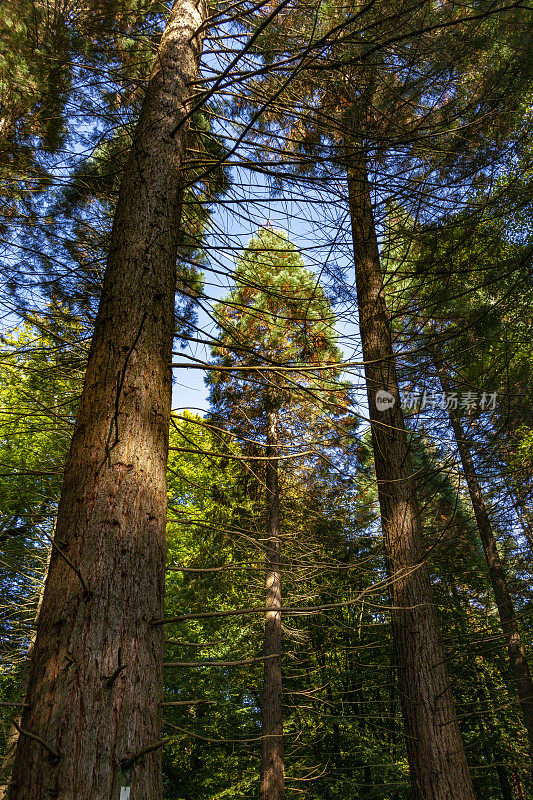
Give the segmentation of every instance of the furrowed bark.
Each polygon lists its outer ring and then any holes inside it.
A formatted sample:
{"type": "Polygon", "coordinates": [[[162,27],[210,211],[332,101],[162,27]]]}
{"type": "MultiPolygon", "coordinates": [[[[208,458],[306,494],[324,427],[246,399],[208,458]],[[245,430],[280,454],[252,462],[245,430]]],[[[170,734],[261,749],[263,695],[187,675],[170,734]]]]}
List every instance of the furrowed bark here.
{"type": "Polygon", "coordinates": [[[415,800],[472,800],[474,795],[454,706],[420,530],[408,442],[400,402],[388,313],[385,300],[378,247],[366,165],[359,150],[346,147],[348,185],[360,326],[384,544],[388,574],[393,580],[390,590],[392,629],[413,794],[415,800]]]}
{"type": "MultiPolygon", "coordinates": [[[[506,642],[509,660],[522,713],[522,718],[527,731],[530,754],[533,760],[533,682],[522,641],[513,601],[509,591],[504,567],[499,554],[496,540],[468,443],[457,411],[450,406],[448,412],[464,474],[467,484],[476,522],[484,553],[502,628],[506,642]]],[[[451,386],[446,378],[443,363],[433,351],[433,362],[444,393],[451,394],[451,386]]]]}
{"type": "MultiPolygon", "coordinates": [[[[204,1],[177,0],[170,14],[152,70],[116,208],[109,256],[81,400],[66,466],[53,547],[31,662],[26,702],[30,705],[22,716],[21,728],[39,737],[60,755],[56,762],[38,742],[24,735],[19,736],[9,800],[108,800],[119,796],[120,763],[161,738],[161,719],[163,643],[161,630],[150,623],[162,613],[164,582],[166,503],[166,468],[171,391],[171,361],[180,205],[181,166],[184,159],[186,128],[170,134],[187,110],[191,83],[196,77],[202,41],[194,34],[207,16],[204,1]],[[79,576],[61,556],[58,547],[78,569],[90,591],[84,592],[79,576]],[[108,678],[118,670],[119,647],[123,666],[110,686],[108,678]]],[[[132,797],[153,800],[161,799],[161,751],[156,749],[134,762],[130,779],[132,797]]]]}
{"type": "Polygon", "coordinates": [[[279,507],[279,487],[278,464],[275,458],[278,452],[277,412],[270,409],[267,413],[267,454],[272,460],[266,461],[266,479],[268,514],[268,532],[266,556],[266,607],[273,610],[266,613],[264,635],[264,653],[265,657],[262,708],[262,749],[260,791],[260,800],[283,800],[285,795],[282,700],[282,673],[281,664],[282,632],[281,613],[273,609],[281,609],[281,549],[279,507]]]}

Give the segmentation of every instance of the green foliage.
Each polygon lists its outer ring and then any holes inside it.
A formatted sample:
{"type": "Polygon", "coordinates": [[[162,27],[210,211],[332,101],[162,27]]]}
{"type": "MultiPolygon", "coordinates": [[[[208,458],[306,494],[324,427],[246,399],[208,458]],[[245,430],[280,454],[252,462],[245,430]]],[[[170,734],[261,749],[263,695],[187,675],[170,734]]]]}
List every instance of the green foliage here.
{"type": "MultiPolygon", "coordinates": [[[[405,755],[398,775],[400,713],[391,670],[389,632],[382,613],[374,610],[375,603],[384,602],[384,587],[372,591],[372,584],[384,579],[375,559],[379,549],[370,529],[375,519],[375,491],[372,485],[359,486],[346,474],[325,471],[310,484],[286,483],[284,495],[284,562],[283,579],[285,603],[290,606],[337,604],[329,611],[284,619],[284,674],[286,751],[289,781],[312,775],[312,796],[322,798],[381,796],[372,781],[406,783],[405,755]],[[382,733],[372,720],[387,715],[390,703],[394,746],[388,724],[382,733]],[[382,659],[383,680],[375,688],[375,658],[382,659]],[[370,605],[353,601],[365,589],[370,605]],[[375,774],[369,764],[381,765],[375,774]]],[[[173,450],[169,467],[169,563],[199,572],[170,572],[167,581],[166,615],[262,606],[264,573],[262,569],[264,517],[260,483],[241,458],[242,451],[228,433],[191,414],[185,414],[173,425],[172,446],[199,450],[192,457],[173,450]],[[223,448],[238,459],[216,457],[223,448]]],[[[165,708],[165,733],[173,738],[165,753],[166,796],[171,800],[256,797],[259,772],[261,664],[245,664],[238,666],[167,667],[165,701],[204,699],[205,705],[165,708]]],[[[261,655],[263,632],[262,615],[182,621],[169,626],[166,661],[236,661],[261,655]]]]}
{"type": "Polygon", "coordinates": [[[336,344],[335,321],[333,310],[316,276],[305,269],[301,255],[286,233],[264,227],[251,240],[237,263],[234,275],[236,287],[226,299],[215,307],[215,316],[219,325],[221,345],[212,349],[217,363],[223,371],[213,371],[209,378],[214,419],[222,419],[231,408],[231,426],[235,427],[241,419],[245,428],[253,417],[264,418],[266,404],[273,404],[283,416],[288,415],[293,426],[309,416],[328,410],[335,414],[346,410],[346,388],[338,382],[339,366],[342,356],[336,344]],[[238,395],[246,405],[246,412],[237,401],[238,395]]]}
{"type": "MultiPolygon", "coordinates": [[[[212,431],[200,417],[187,413],[175,420],[171,430],[172,446],[199,450],[197,455],[172,450],[169,462],[168,566],[179,568],[168,572],[165,610],[168,616],[209,610],[222,611],[253,602],[248,587],[250,570],[257,568],[257,553],[251,541],[253,530],[254,489],[241,462],[210,455],[223,447],[220,432],[212,431]]],[[[247,737],[257,737],[258,724],[256,695],[260,681],[259,665],[242,667],[187,667],[167,668],[165,676],[165,701],[204,700],[204,704],[165,709],[165,726],[167,733],[175,738],[165,753],[166,797],[173,800],[190,797],[231,797],[238,786],[244,797],[255,779],[247,737]],[[239,740],[245,740],[243,749],[239,747],[239,740]]],[[[260,626],[255,618],[230,617],[225,620],[213,619],[184,621],[171,626],[167,643],[166,661],[191,662],[209,660],[233,661],[260,655],[260,626]]],[[[239,449],[232,444],[227,450],[239,456],[239,449]]]]}
{"type": "MultiPolygon", "coordinates": [[[[2,339],[0,350],[0,647],[2,665],[0,669],[0,693],[4,700],[19,701],[21,672],[34,622],[37,601],[43,577],[61,484],[64,460],[68,449],[86,357],[86,327],[81,320],[72,319],[58,304],[49,308],[47,315],[38,317],[2,339]]],[[[1,708],[2,719],[6,721],[13,712],[1,708]]]]}

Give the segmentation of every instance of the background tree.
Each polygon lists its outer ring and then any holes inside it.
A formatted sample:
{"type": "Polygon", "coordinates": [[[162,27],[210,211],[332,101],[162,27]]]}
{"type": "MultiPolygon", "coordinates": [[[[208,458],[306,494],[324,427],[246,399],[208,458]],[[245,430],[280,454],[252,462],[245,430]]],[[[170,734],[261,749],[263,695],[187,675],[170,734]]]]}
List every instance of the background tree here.
{"type": "MultiPolygon", "coordinates": [[[[502,320],[502,310],[494,308],[495,302],[508,309],[510,303],[523,302],[523,295],[516,299],[517,279],[520,286],[529,283],[518,272],[519,266],[530,258],[528,244],[511,243],[501,236],[501,228],[488,220],[479,238],[470,232],[465,237],[468,247],[454,245],[454,274],[441,285],[427,280],[429,272],[446,270],[448,243],[446,231],[440,234],[438,242],[433,238],[436,232],[430,228],[411,235],[407,247],[405,234],[414,221],[399,211],[393,213],[387,257],[388,283],[395,310],[395,319],[399,338],[418,343],[415,354],[406,365],[405,376],[411,389],[418,383],[420,394],[431,399],[421,404],[436,407],[432,396],[441,397],[439,408],[446,408],[463,474],[465,479],[497,606],[524,723],[530,740],[530,703],[533,687],[513,600],[504,556],[500,554],[495,530],[477,471],[470,435],[488,437],[492,444],[490,451],[493,456],[499,447],[496,443],[509,423],[497,425],[495,409],[499,386],[504,397],[508,392],[508,374],[504,386],[497,365],[500,361],[502,329],[509,320],[502,320]],[[430,309],[439,303],[438,321],[432,321],[430,309]],[[440,249],[444,258],[434,258],[440,249]]],[[[508,403],[508,416],[515,403],[521,399],[508,403]]],[[[432,420],[422,423],[425,429],[431,425],[432,420]]],[[[506,495],[505,486],[500,486],[500,493],[506,495]]]]}
{"type": "Polygon", "coordinates": [[[334,381],[339,372],[334,366],[328,370],[328,363],[340,361],[341,356],[335,344],[334,317],[328,302],[315,276],[305,270],[300,254],[284,232],[263,228],[250,242],[237,264],[235,273],[236,289],[216,310],[223,346],[216,349],[217,361],[225,371],[212,373],[212,418],[250,440],[264,441],[266,526],[265,549],[266,601],[267,613],[265,623],[264,652],[265,657],[262,708],[263,747],[260,796],[265,800],[280,800],[284,795],[281,641],[282,631],[281,606],[282,538],[280,516],[280,459],[296,457],[290,439],[309,444],[311,454],[326,443],[318,441],[319,427],[308,423],[324,411],[335,417],[344,408],[342,394],[346,390],[334,381]],[[298,374],[298,367],[307,367],[303,380],[298,374]],[[248,377],[247,368],[251,368],[252,378],[248,377]],[[308,370],[315,365],[320,371],[308,370]]]}

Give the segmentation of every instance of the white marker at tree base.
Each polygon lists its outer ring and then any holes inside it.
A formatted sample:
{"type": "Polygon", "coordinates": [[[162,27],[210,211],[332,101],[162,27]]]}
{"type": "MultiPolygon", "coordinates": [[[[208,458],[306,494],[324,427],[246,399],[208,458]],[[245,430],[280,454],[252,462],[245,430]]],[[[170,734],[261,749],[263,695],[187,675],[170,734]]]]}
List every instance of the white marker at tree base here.
{"type": "MultiPolygon", "coordinates": [[[[119,790],[118,800],[130,800],[130,796],[132,775],[132,771],[131,767],[123,770],[119,767],[117,774],[117,782],[119,790]]],[[[116,793],[114,797],[118,797],[116,793]]]]}

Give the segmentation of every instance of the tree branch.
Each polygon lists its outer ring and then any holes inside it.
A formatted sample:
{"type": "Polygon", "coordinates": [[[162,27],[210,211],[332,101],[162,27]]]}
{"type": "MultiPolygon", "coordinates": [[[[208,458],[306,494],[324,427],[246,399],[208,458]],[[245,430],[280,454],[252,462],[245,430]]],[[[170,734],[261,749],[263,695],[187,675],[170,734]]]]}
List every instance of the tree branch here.
{"type": "Polygon", "coordinates": [[[19,724],[13,719],[13,725],[19,733],[21,735],[25,736],[30,739],[37,742],[39,744],[49,753],[50,757],[53,761],[58,761],[61,755],[53,748],[49,745],[40,737],[21,728],[19,724]]]}

